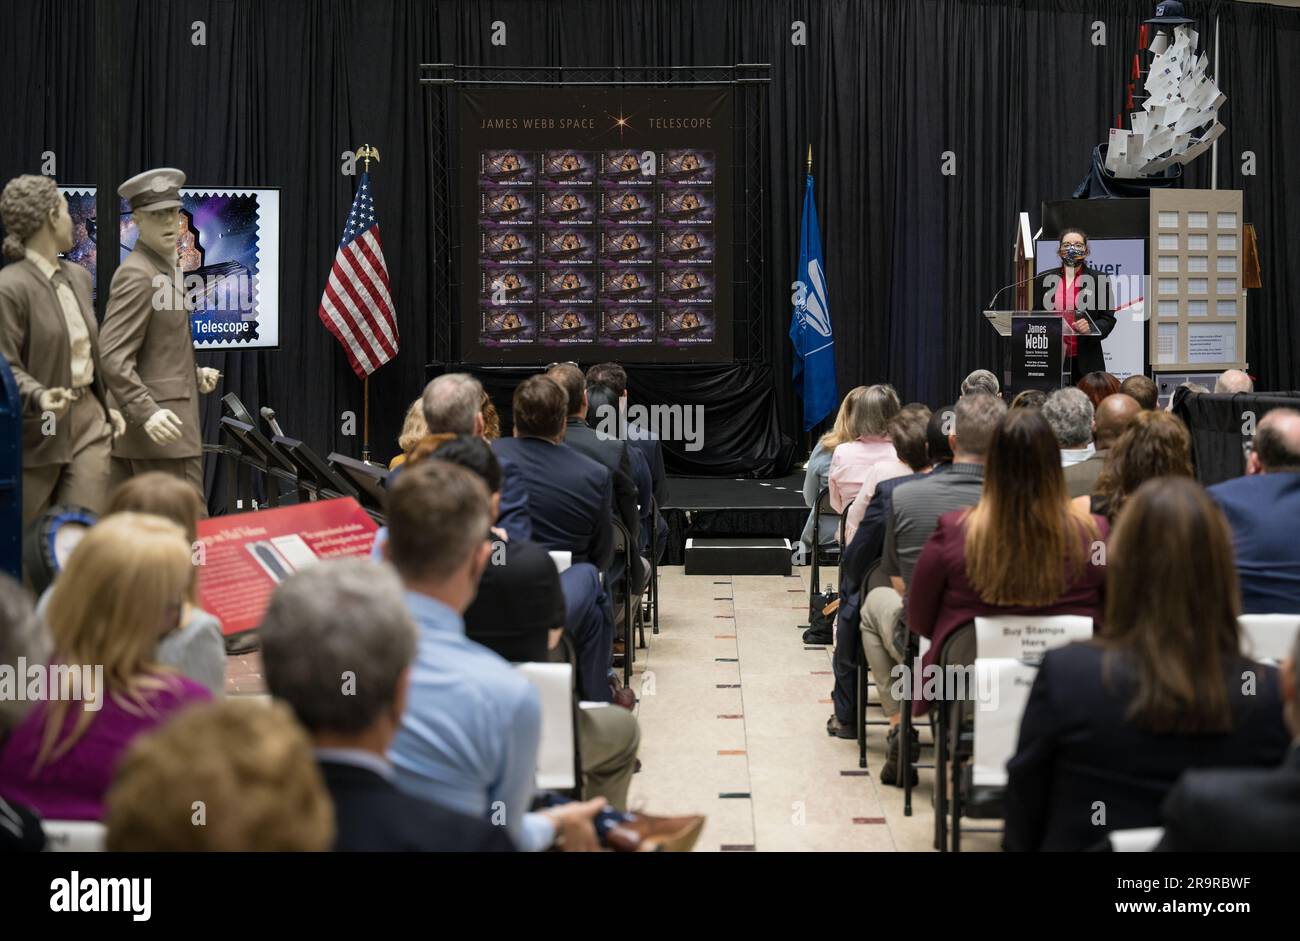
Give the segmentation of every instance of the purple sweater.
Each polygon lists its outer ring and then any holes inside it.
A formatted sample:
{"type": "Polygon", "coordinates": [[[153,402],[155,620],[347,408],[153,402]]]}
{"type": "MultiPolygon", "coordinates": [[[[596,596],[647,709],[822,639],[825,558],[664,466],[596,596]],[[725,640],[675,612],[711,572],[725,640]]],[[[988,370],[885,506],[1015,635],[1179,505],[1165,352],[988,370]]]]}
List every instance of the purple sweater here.
{"type": "MultiPolygon", "coordinates": [[[[48,820],[102,820],[105,798],[118,763],[135,736],[154,729],[174,713],[192,702],[211,700],[209,689],[183,675],[170,675],[169,687],[144,694],[154,715],[136,715],[128,711],[111,695],[105,696],[101,709],[70,751],[32,774],[45,726],[46,703],[36,703],[0,748],[0,797],[29,806],[48,820]]],[[[59,741],[71,730],[80,713],[79,703],[71,703],[59,741]]]]}

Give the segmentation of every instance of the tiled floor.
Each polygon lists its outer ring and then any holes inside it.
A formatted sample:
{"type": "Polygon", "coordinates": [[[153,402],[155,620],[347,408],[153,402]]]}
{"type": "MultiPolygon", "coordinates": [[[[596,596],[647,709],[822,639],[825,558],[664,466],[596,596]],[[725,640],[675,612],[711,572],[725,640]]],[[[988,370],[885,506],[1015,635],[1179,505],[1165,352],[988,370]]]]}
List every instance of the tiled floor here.
{"type": "MultiPolygon", "coordinates": [[[[858,770],[857,742],[829,737],[825,731],[832,681],[830,648],[806,649],[796,625],[806,622],[809,569],[797,568],[793,576],[686,576],[680,566],[661,569],[662,604],[659,635],[646,634],[648,649],[638,650],[633,685],[639,696],[642,770],[634,779],[629,798],[631,807],[659,814],[704,813],[709,818],[696,849],[703,851],[929,851],[933,850],[932,771],[923,769],[913,796],[913,816],[904,817],[902,789],[880,785],[874,775],[884,761],[884,728],[871,727],[868,736],[868,771],[858,770]]],[[[258,652],[228,659],[227,694],[262,694],[265,689],[258,652]]],[[[997,850],[1000,837],[988,834],[963,834],[964,851],[997,850]]]]}
{"type": "MultiPolygon", "coordinates": [[[[709,816],[697,850],[722,851],[931,851],[933,847],[932,772],[924,769],[913,795],[913,816],[903,816],[902,789],[880,785],[873,776],[884,760],[884,727],[868,729],[868,771],[859,771],[856,742],[830,738],[825,732],[832,681],[829,648],[806,649],[796,625],[806,622],[809,569],[796,569],[793,576],[685,576],[680,566],[661,569],[663,601],[659,636],[647,635],[648,649],[639,651],[633,687],[639,692],[643,770],[635,777],[630,796],[631,807],[664,814],[700,812],[709,816]]],[[[963,851],[996,850],[1000,837],[984,834],[963,834],[963,851]]]]}

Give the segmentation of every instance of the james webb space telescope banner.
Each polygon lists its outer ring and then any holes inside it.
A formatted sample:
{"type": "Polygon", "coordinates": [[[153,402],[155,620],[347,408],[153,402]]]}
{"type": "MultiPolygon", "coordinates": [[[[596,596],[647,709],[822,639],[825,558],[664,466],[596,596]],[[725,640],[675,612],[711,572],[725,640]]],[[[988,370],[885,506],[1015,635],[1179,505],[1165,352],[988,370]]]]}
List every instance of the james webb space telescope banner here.
{"type": "Polygon", "coordinates": [[[731,359],[731,106],[726,90],[568,90],[467,92],[462,97],[461,127],[463,215],[462,283],[463,357],[467,362],[545,362],[557,359],[658,362],[723,361],[731,359]]]}

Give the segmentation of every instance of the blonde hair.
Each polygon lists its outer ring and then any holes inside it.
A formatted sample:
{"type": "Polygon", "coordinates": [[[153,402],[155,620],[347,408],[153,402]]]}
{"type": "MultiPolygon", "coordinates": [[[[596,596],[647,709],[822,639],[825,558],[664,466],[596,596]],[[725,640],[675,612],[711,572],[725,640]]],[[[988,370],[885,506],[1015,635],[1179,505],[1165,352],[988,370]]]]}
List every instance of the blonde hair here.
{"type": "Polygon", "coordinates": [[[145,694],[175,682],[175,672],[156,663],[155,651],[172,608],[178,621],[184,602],[192,596],[195,575],[190,546],[180,525],[157,516],[126,512],[106,517],[88,530],[71,554],[52,590],[47,615],[57,663],[102,666],[104,687],[75,705],[81,710],[76,722],[62,742],[57,741],[72,703],[65,699],[49,701],[36,770],[67,753],[91,726],[97,713],[81,707],[81,703],[110,697],[134,715],[153,715],[145,694]]]}
{"type": "Polygon", "coordinates": [[[50,213],[57,209],[60,193],[53,179],[43,176],[24,174],[9,181],[0,194],[0,219],[6,232],[2,248],[4,257],[11,260],[22,260],[26,253],[26,241],[48,221],[50,213]]]}
{"type": "Polygon", "coordinates": [[[848,392],[843,399],[840,406],[832,429],[824,434],[820,440],[820,444],[827,450],[832,450],[841,444],[854,440],[856,436],[852,434],[850,428],[856,406],[858,402],[867,390],[867,386],[858,386],[848,392]]]}
{"type": "Polygon", "coordinates": [[[410,406],[407,411],[402,429],[398,439],[398,445],[404,455],[408,455],[419,441],[429,433],[422,407],[422,398],[417,398],[410,406]]]}
{"type": "Polygon", "coordinates": [[[334,811],[307,736],[284,703],[229,700],[188,707],[157,730],[138,737],[125,754],[105,801],[106,845],[110,851],[218,851],[326,851],[332,846],[335,833],[334,811]],[[205,825],[194,826],[192,801],[201,795],[206,815],[205,825]]]}

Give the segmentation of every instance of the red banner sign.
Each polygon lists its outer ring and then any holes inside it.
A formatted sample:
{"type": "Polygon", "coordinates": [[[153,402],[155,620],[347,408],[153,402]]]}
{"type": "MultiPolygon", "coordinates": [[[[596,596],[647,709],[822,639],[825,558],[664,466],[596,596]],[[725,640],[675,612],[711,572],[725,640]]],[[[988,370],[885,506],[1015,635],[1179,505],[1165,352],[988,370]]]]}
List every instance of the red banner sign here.
{"type": "Polygon", "coordinates": [[[200,520],[198,534],[202,554],[199,560],[198,605],[220,619],[225,635],[238,634],[258,627],[275,586],[294,572],[328,558],[369,555],[378,526],[353,498],[336,499],[200,520]]]}

